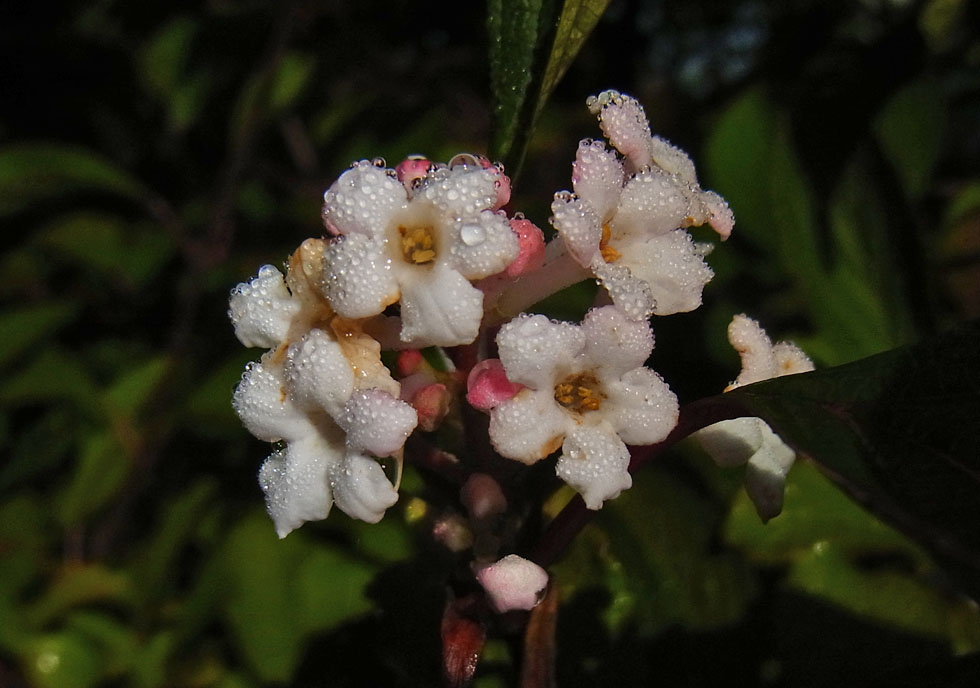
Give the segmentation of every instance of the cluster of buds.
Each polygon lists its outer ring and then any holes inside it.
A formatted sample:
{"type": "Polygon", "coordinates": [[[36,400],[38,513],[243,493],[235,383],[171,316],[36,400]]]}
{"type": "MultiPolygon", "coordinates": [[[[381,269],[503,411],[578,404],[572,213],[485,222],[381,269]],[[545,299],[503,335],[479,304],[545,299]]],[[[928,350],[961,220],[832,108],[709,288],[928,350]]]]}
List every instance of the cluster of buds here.
{"type": "MultiPolygon", "coordinates": [[[[609,90],[587,101],[608,141],[582,140],[572,167],[571,190],[556,192],[552,205],[553,239],[520,214],[507,215],[511,184],[501,165],[464,153],[443,164],[412,156],[390,170],[382,160],[356,162],[324,193],[324,237],[307,239],[291,257],[285,274],[269,264],[231,293],[230,315],[241,343],[269,350],[247,369],[234,395],[234,407],[250,432],[275,446],[258,474],[277,533],[282,537],[305,522],[325,518],[333,504],[353,518],[376,523],[396,501],[402,462],[417,460],[404,445],[413,432],[440,458],[424,465],[449,467],[462,486],[459,502],[468,516],[442,517],[433,530],[452,549],[473,548],[473,569],[497,611],[534,606],[548,577],[532,563],[505,552],[508,541],[499,524],[521,465],[554,460],[554,473],[581,495],[589,509],[596,509],[631,486],[629,446],[661,443],[678,422],[678,400],[661,376],[645,365],[655,345],[649,318],[697,309],[712,272],[704,260],[710,245],[696,243],[686,229],[707,224],[726,240],[735,220],[720,195],[700,188],[689,156],[652,133],[637,100],[609,90]],[[560,322],[524,312],[546,297],[588,278],[605,287],[581,323],[560,322]],[[465,438],[456,454],[437,447],[446,425],[465,438]],[[487,422],[465,422],[484,413],[487,422]],[[495,458],[477,461],[467,453],[495,458]]],[[[750,420],[704,433],[703,441],[723,463],[744,462],[767,479],[751,482],[770,515],[788,463],[770,429],[750,420]]],[[[784,345],[773,346],[752,321],[735,319],[732,342],[742,351],[746,367],[736,384],[806,368],[805,357],[784,345]]]]}

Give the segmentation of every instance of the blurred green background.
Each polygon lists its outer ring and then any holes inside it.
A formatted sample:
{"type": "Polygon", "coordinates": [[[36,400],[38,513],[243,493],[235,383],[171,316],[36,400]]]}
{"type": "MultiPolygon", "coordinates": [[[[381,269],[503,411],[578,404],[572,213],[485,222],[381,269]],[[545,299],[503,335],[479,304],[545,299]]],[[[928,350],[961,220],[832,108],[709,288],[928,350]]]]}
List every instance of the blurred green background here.
{"type": "MultiPolygon", "coordinates": [[[[457,506],[453,492],[409,468],[399,504],[375,527],[338,513],[277,542],[254,475],[269,448],[249,436],[231,411],[230,396],[245,363],[260,354],[240,347],[226,318],[228,291],[264,263],[280,264],[305,237],[318,235],[321,192],[354,160],[384,156],[391,164],[414,152],[442,161],[459,151],[485,152],[491,127],[484,3],[284,2],[96,2],[8,5],[0,13],[0,364],[0,686],[438,686],[439,622],[456,559],[429,537],[433,519],[457,506]]],[[[600,134],[584,98],[608,87],[628,92],[645,104],[654,131],[692,153],[704,186],[721,192],[736,210],[736,232],[708,258],[717,273],[698,312],[657,319],[654,364],[685,402],[718,392],[738,371],[723,334],[733,313],[748,311],[777,338],[793,338],[826,367],[916,340],[980,313],[980,10],[967,0],[752,1],[614,0],[540,118],[511,206],[545,228],[552,192],[567,187],[577,140],[600,134]]],[[[716,469],[692,443],[637,477],[635,488],[603,510],[553,571],[563,597],[557,635],[559,685],[795,686],[965,685],[980,672],[978,614],[920,549],[852,504],[805,463],[792,470],[784,514],[763,527],[740,489],[740,473],[716,469]]],[[[514,685],[520,656],[520,634],[504,625],[493,630],[475,684],[514,685]]]]}

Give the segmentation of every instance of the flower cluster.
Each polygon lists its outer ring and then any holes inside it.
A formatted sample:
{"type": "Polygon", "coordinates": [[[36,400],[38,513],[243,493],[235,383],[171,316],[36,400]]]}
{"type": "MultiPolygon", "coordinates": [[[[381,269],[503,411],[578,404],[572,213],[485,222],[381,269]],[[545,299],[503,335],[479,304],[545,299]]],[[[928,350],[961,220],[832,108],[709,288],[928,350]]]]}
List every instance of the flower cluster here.
{"type": "MultiPolygon", "coordinates": [[[[511,184],[502,167],[479,156],[460,154],[445,164],[411,156],[392,169],[381,160],[355,162],[325,193],[322,216],[327,233],[304,242],[291,257],[285,274],[270,265],[232,291],[229,314],[243,345],[268,349],[260,360],[248,366],[234,395],[234,407],[250,432],[275,446],[258,474],[271,517],[281,538],[305,522],[325,518],[334,503],[352,517],[375,523],[395,502],[403,459],[459,482],[458,509],[436,518],[432,534],[453,550],[473,549],[473,571],[498,611],[531,608],[544,592],[548,576],[531,561],[503,553],[515,545],[511,503],[528,504],[515,490],[525,465],[553,461],[554,474],[581,495],[588,509],[597,509],[630,487],[630,446],[661,443],[678,423],[678,400],[661,376],[646,366],[655,342],[649,318],[696,309],[712,273],[705,261],[709,246],[695,244],[687,229],[707,223],[725,240],[735,221],[723,198],[700,187],[689,157],[652,133],[641,106],[630,97],[609,90],[588,101],[608,141],[582,140],[572,167],[571,190],[556,193],[552,203],[554,238],[546,245],[543,231],[520,214],[507,215],[511,184]],[[579,323],[559,322],[525,310],[573,283],[597,279],[607,289],[579,323]],[[420,438],[406,450],[406,441],[414,432],[420,438]]],[[[774,504],[775,476],[783,476],[788,463],[763,423],[738,422],[701,435],[721,462],[749,461],[749,491],[766,491],[765,504],[774,504]]],[[[738,317],[729,332],[745,363],[736,385],[806,367],[797,349],[771,344],[754,322],[738,317]]]]}

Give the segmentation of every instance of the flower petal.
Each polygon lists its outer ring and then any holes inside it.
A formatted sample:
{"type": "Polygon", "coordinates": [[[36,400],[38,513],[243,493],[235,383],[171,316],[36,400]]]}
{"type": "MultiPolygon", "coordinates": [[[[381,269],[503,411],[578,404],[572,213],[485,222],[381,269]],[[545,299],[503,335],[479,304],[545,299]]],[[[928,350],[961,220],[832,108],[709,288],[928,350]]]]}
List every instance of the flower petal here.
{"type": "Polygon", "coordinates": [[[266,497],[267,509],[274,523],[277,534],[281,539],[307,521],[321,520],[327,517],[332,503],[327,474],[331,465],[340,461],[342,448],[326,440],[320,434],[313,434],[301,440],[289,443],[285,449],[278,450],[268,457],[259,471],[259,483],[266,497]]]}
{"type": "Polygon", "coordinates": [[[407,205],[406,191],[393,172],[378,167],[369,161],[362,161],[355,164],[347,171],[325,192],[322,215],[324,223],[332,233],[348,235],[356,234],[378,238],[383,232],[392,214],[407,205]]]}
{"type": "Polygon", "coordinates": [[[555,195],[551,208],[553,215],[552,222],[569,252],[576,261],[585,268],[598,258],[602,236],[602,225],[600,216],[590,204],[567,192],[560,192],[555,195]]]}
{"type": "Polygon", "coordinates": [[[766,424],[758,418],[736,418],[712,424],[694,434],[705,450],[720,467],[736,467],[744,464],[761,448],[763,441],[762,426],[766,424]]]}
{"type": "Polygon", "coordinates": [[[348,451],[340,465],[331,468],[329,478],[334,500],[338,507],[351,517],[371,523],[376,523],[381,520],[386,510],[397,502],[398,494],[375,459],[348,451]]]}
{"type": "Polygon", "coordinates": [[[300,408],[310,411],[322,408],[333,418],[337,418],[342,414],[344,406],[354,390],[354,373],[339,344],[323,330],[313,329],[302,339],[289,347],[284,366],[284,377],[292,399],[300,408]]]}
{"type": "Polygon", "coordinates": [[[602,130],[613,145],[628,158],[634,169],[646,168],[651,164],[650,147],[651,134],[648,121],[642,106],[630,96],[609,89],[590,99],[587,103],[591,112],[598,116],[602,130]]]}
{"type": "Polygon", "coordinates": [[[477,571],[476,578],[487,593],[491,603],[498,613],[504,613],[514,610],[530,610],[540,602],[549,579],[547,572],[536,564],[517,555],[511,554],[488,566],[484,567],[477,571]]]}
{"type": "Polygon", "coordinates": [[[660,137],[652,136],[649,143],[649,149],[654,163],[671,175],[676,175],[689,185],[697,185],[697,178],[694,163],[684,151],[660,137]]]}
{"type": "Polygon", "coordinates": [[[381,390],[370,389],[356,392],[347,403],[343,416],[338,419],[340,425],[347,432],[347,446],[356,452],[365,452],[378,456],[390,456],[402,448],[407,438],[416,427],[418,420],[416,412],[410,405],[381,390]]]}
{"type": "Polygon", "coordinates": [[[424,178],[422,186],[416,193],[415,198],[429,201],[451,216],[471,216],[494,206],[496,202],[498,174],[494,169],[485,169],[478,165],[458,165],[451,168],[442,168],[435,170],[424,178]]]}
{"type": "Polygon", "coordinates": [[[489,428],[490,439],[496,451],[504,457],[531,464],[546,457],[560,446],[567,431],[574,423],[555,401],[551,387],[542,391],[536,391],[526,388],[511,399],[500,404],[492,410],[489,428]]]}
{"type": "Polygon", "coordinates": [[[689,186],[675,177],[655,168],[639,173],[627,182],[623,189],[619,205],[610,225],[612,244],[618,248],[617,241],[623,238],[666,234],[673,230],[686,225],[691,212],[693,194],[689,186]]]}
{"type": "Polygon", "coordinates": [[[553,321],[542,315],[529,315],[523,314],[503,325],[496,338],[499,356],[508,377],[512,382],[526,385],[532,388],[546,390],[551,394],[557,378],[571,372],[575,366],[575,359],[583,350],[585,338],[579,326],[570,323],[553,321]]]}
{"type": "Polygon", "coordinates": [[[732,383],[731,388],[754,383],[776,377],[779,371],[773,352],[773,347],[770,339],[758,322],[742,314],[734,316],[728,328],[728,340],[741,357],[742,369],[736,381],[732,383]]]}
{"type": "Polygon", "coordinates": [[[363,318],[381,313],[384,308],[398,300],[399,294],[397,283],[392,275],[382,243],[359,234],[353,234],[332,240],[324,252],[324,277],[323,284],[324,294],[338,313],[347,318],[363,318]]]}
{"type": "Polygon", "coordinates": [[[236,337],[247,347],[274,348],[286,340],[292,318],[298,313],[301,307],[300,303],[292,298],[281,272],[272,265],[265,265],[260,268],[256,277],[248,283],[241,283],[231,291],[229,316],[235,328],[236,337]]]}
{"type": "Polygon", "coordinates": [[[423,275],[413,268],[399,273],[399,283],[402,289],[401,307],[402,323],[401,338],[403,342],[418,346],[455,346],[472,342],[478,333],[483,314],[483,293],[456,271],[444,264],[436,263],[423,275]]]}
{"type": "Polygon", "coordinates": [[[592,265],[592,269],[598,280],[606,289],[614,304],[619,308],[631,319],[638,321],[645,321],[655,312],[657,304],[649,286],[644,280],[637,278],[623,260],[613,263],[605,263],[601,258],[597,258],[592,265]]]}
{"type": "Polygon", "coordinates": [[[469,280],[479,279],[502,272],[517,258],[520,248],[517,234],[512,229],[506,217],[490,211],[486,211],[455,221],[451,232],[452,240],[450,251],[451,265],[469,280]]]}
{"type": "Polygon", "coordinates": [[[233,407],[245,426],[253,435],[262,440],[272,442],[284,439],[288,441],[300,439],[317,432],[306,416],[297,408],[287,393],[281,366],[269,363],[268,355],[260,362],[251,363],[247,366],[233,397],[233,407]]]}
{"type": "Polygon", "coordinates": [[[624,443],[608,425],[602,424],[597,426],[579,426],[567,436],[563,445],[563,452],[556,465],[556,474],[581,494],[588,508],[595,510],[600,508],[605,500],[614,498],[633,484],[628,469],[630,454],[624,443]]]}
{"type": "Polygon", "coordinates": [[[580,327],[585,338],[585,356],[595,363],[601,372],[600,376],[619,375],[638,367],[643,366],[654,347],[654,337],[649,322],[632,320],[620,309],[614,305],[591,309],[586,315],[580,327]]]}
{"type": "Polygon", "coordinates": [[[607,397],[602,407],[603,418],[608,421],[625,443],[637,445],[649,445],[663,440],[677,424],[679,409],[677,397],[657,373],[647,368],[638,367],[622,376],[619,380],[607,382],[605,386],[607,397]]]}
{"type": "Polygon", "coordinates": [[[682,230],[676,230],[666,234],[648,237],[621,245],[622,257],[619,262],[629,267],[633,275],[647,283],[656,305],[653,311],[656,315],[668,315],[680,312],[688,312],[700,307],[704,285],[713,277],[713,272],[704,261],[701,250],[696,246],[688,233],[682,230]]]}
{"type": "Polygon", "coordinates": [[[609,220],[615,211],[623,187],[624,175],[623,167],[613,150],[606,148],[604,142],[587,139],[580,142],[573,167],[572,180],[574,190],[577,196],[590,205],[600,219],[600,224],[609,220]]]}
{"type": "Polygon", "coordinates": [[[795,460],[795,452],[781,441],[768,425],[760,421],[763,438],[762,446],[751,458],[747,465],[745,477],[745,486],[747,494],[753,502],[761,519],[765,522],[779,514],[783,506],[785,478],[795,460]]]}

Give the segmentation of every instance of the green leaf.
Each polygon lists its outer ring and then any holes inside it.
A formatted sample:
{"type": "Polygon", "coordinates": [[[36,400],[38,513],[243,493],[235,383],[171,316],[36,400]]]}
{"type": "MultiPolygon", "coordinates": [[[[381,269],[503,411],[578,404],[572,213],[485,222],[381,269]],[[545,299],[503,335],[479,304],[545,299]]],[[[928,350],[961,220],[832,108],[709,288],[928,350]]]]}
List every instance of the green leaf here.
{"type": "Polygon", "coordinates": [[[93,604],[111,604],[123,607],[129,607],[133,597],[132,581],[127,575],[100,564],[88,564],[75,563],[64,565],[40,598],[31,605],[28,614],[30,621],[35,627],[40,628],[52,623],[78,607],[93,604]]]}
{"type": "Polygon", "coordinates": [[[197,30],[196,22],[192,17],[181,16],[173,19],[159,29],[148,41],[138,53],[138,68],[142,77],[141,82],[152,94],[163,100],[173,97],[181,83],[190,53],[190,47],[197,30]]]}
{"type": "Polygon", "coordinates": [[[0,365],[7,366],[18,356],[33,346],[42,346],[50,336],[71,322],[76,316],[78,308],[74,303],[62,301],[47,303],[41,303],[0,313],[0,330],[5,334],[0,340],[0,365]]]}
{"type": "Polygon", "coordinates": [[[95,153],[82,148],[61,144],[35,142],[13,144],[0,149],[0,216],[19,211],[35,203],[81,190],[92,190],[115,194],[130,198],[141,198],[147,193],[140,182],[110,161],[95,153]]]}
{"type": "Polygon", "coordinates": [[[288,109],[301,94],[311,81],[316,64],[315,59],[311,56],[296,52],[291,52],[284,55],[278,66],[278,70],[273,79],[269,100],[270,109],[275,112],[280,112],[288,109]]]}
{"type": "Polygon", "coordinates": [[[164,380],[173,373],[172,361],[170,357],[162,355],[141,362],[120,374],[104,394],[104,399],[107,409],[116,416],[134,419],[138,417],[164,380]]]}
{"type": "Polygon", "coordinates": [[[292,676],[309,635],[315,631],[326,631],[371,609],[371,604],[365,595],[365,587],[378,569],[355,558],[335,544],[310,541],[304,532],[295,532],[278,541],[267,516],[256,512],[242,520],[235,528],[222,552],[223,572],[223,609],[225,617],[247,662],[264,681],[286,682],[292,676]]]}
{"type": "Polygon", "coordinates": [[[890,351],[843,366],[780,378],[740,388],[707,402],[741,407],[747,414],[762,417],[788,444],[815,460],[851,496],[927,548],[969,594],[980,599],[980,437],[976,423],[980,415],[980,321],[973,321],[945,334],[919,344],[890,351]]]}
{"type": "Polygon", "coordinates": [[[100,431],[84,440],[75,471],[70,481],[59,496],[57,503],[57,517],[66,528],[81,526],[86,519],[107,506],[120,490],[132,467],[131,459],[115,437],[108,431],[100,431]]]}
{"type": "Polygon", "coordinates": [[[924,80],[909,84],[893,96],[878,115],[875,122],[875,132],[883,151],[890,161],[910,198],[918,200],[926,192],[939,156],[946,122],[946,106],[941,85],[934,80],[924,80]]]}
{"type": "Polygon", "coordinates": [[[608,4],[607,0],[490,0],[488,7],[488,23],[492,109],[494,128],[490,150],[491,158],[505,162],[513,177],[518,173],[537,118],[548,97],[571,63],[608,4]]]}
{"type": "Polygon", "coordinates": [[[28,404],[63,400],[72,402],[92,418],[100,418],[104,415],[100,392],[94,381],[75,356],[71,356],[49,343],[32,362],[12,373],[0,385],[0,402],[12,405],[28,404]]]}
{"type": "Polygon", "coordinates": [[[24,658],[24,662],[31,685],[40,688],[87,688],[97,684],[101,676],[101,659],[98,648],[81,633],[66,631],[41,635],[31,641],[24,658]]]}

